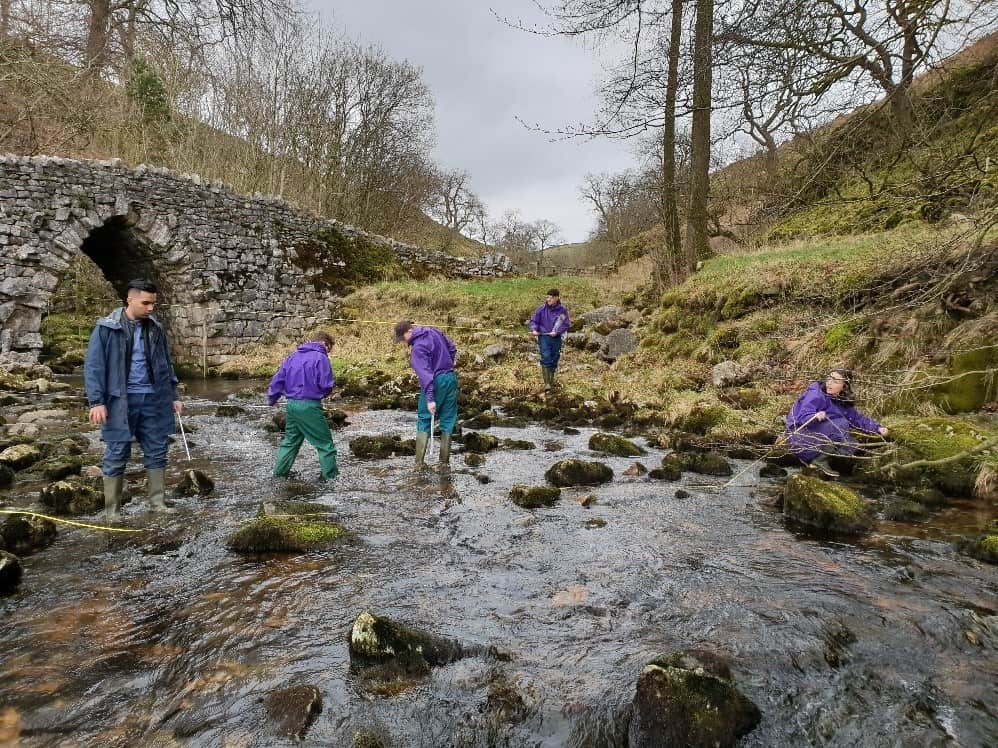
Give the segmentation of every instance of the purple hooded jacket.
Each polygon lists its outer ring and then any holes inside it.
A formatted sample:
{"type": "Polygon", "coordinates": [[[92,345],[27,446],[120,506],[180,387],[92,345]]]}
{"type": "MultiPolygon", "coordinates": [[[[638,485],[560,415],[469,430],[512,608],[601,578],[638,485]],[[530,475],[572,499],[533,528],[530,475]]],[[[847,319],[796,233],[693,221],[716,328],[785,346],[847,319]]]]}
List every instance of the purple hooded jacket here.
{"type": "Polygon", "coordinates": [[[798,455],[806,461],[812,461],[822,450],[822,446],[831,442],[846,447],[835,451],[842,452],[852,452],[851,448],[855,443],[849,434],[851,427],[870,433],[877,433],[881,425],[876,421],[860,413],[851,402],[828,396],[820,382],[813,382],[799,398],[788,414],[786,421],[788,441],[798,455]],[[802,426],[819,411],[825,411],[827,418],[823,421],[813,420],[802,426]]]}
{"type": "Polygon", "coordinates": [[[428,402],[433,402],[435,394],[433,380],[436,375],[454,370],[454,365],[457,349],[453,342],[439,330],[433,327],[414,326],[408,342],[411,348],[410,357],[410,364],[419,379],[421,390],[428,402]]]}
{"type": "Polygon", "coordinates": [[[270,405],[276,404],[282,395],[291,400],[320,400],[329,395],[334,387],[334,377],[326,348],[322,342],[313,341],[303,344],[294,352],[285,358],[280,367],[271,380],[268,392],[268,400],[270,405]]]}
{"type": "Polygon", "coordinates": [[[556,305],[550,306],[545,302],[536,309],[529,322],[531,331],[535,331],[544,334],[555,332],[557,336],[561,336],[570,329],[571,323],[568,309],[559,301],[556,305]]]}

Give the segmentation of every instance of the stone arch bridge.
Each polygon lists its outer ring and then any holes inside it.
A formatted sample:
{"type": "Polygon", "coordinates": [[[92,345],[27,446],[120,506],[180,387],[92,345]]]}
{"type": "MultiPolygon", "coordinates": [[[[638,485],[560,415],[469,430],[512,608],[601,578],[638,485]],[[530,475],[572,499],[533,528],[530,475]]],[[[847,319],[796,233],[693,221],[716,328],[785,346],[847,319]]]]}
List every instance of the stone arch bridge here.
{"type": "Polygon", "coordinates": [[[0,156],[0,363],[34,363],[43,345],[39,329],[51,295],[76,252],[88,255],[122,296],[128,280],[145,276],[161,287],[161,303],[156,314],[169,329],[176,360],[216,365],[245,350],[246,344],[299,334],[337,315],[340,295],[351,285],[394,274],[418,277],[434,274],[463,278],[509,272],[509,259],[500,255],[469,261],[399,243],[294,209],[280,198],[238,195],[222,184],[154,167],[127,168],[119,161],[85,161],[51,157],[0,156]]]}

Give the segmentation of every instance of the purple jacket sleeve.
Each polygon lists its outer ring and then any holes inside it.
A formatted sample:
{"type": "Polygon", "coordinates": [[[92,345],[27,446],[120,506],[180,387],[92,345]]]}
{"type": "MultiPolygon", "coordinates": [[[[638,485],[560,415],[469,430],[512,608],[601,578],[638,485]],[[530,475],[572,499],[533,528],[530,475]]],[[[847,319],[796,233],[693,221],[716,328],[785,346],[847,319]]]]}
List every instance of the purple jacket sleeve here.
{"type": "Polygon", "coordinates": [[[876,421],[864,415],[854,407],[850,407],[843,410],[850,424],[857,429],[870,433],[877,433],[881,425],[876,421]]]}
{"type": "Polygon", "coordinates": [[[421,390],[424,394],[428,403],[434,401],[434,397],[433,372],[429,356],[430,352],[417,343],[412,348],[410,358],[410,363],[420,383],[421,390]]]}
{"type": "Polygon", "coordinates": [[[540,316],[543,310],[545,305],[543,303],[535,310],[529,322],[529,325],[532,332],[536,332],[540,330],[540,316]]]}
{"type": "Polygon", "coordinates": [[[268,402],[271,406],[276,404],[285,391],[287,357],[282,363],[275,375],[271,379],[268,391],[268,402]]]}
{"type": "Polygon", "coordinates": [[[827,409],[827,396],[817,387],[811,386],[801,396],[792,409],[787,425],[792,430],[798,429],[819,411],[827,409]]]}

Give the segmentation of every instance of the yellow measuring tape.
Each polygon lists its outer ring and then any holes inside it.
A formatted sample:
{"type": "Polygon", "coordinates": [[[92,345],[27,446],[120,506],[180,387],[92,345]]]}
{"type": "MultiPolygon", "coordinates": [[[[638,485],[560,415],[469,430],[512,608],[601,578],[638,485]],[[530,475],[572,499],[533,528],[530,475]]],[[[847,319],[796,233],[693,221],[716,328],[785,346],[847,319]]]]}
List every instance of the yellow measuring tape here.
{"type": "MultiPolygon", "coordinates": [[[[355,318],[331,318],[325,321],[332,323],[337,322],[356,323],[382,325],[395,325],[398,320],[393,321],[385,320],[353,319],[355,318]]],[[[432,326],[450,329],[467,330],[480,330],[487,329],[483,326],[462,326],[439,323],[435,323],[431,325],[421,325],[414,322],[413,326],[432,326]]]]}
{"type": "Polygon", "coordinates": [[[23,515],[34,516],[52,521],[85,528],[113,532],[135,533],[143,532],[143,529],[137,529],[123,528],[83,523],[24,510],[6,510],[0,509],[0,514],[23,515]]]}

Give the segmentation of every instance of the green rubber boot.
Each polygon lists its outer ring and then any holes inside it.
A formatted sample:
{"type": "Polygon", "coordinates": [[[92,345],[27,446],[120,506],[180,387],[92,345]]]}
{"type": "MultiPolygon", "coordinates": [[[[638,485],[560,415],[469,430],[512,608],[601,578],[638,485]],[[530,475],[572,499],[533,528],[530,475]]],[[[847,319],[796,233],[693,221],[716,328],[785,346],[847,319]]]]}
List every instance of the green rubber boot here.
{"type": "Polygon", "coordinates": [[[451,433],[442,433],[439,440],[440,444],[439,460],[440,466],[449,466],[451,443],[451,433]]]}
{"type": "Polygon", "coordinates": [[[417,432],[415,448],[415,465],[417,468],[421,468],[425,466],[425,455],[429,438],[429,434],[425,432],[417,432]]]}
{"type": "Polygon", "coordinates": [[[122,495],[124,480],[124,475],[117,476],[103,476],[103,484],[105,511],[105,517],[107,521],[114,521],[120,519],[120,513],[122,502],[122,495]]]}
{"type": "Polygon", "coordinates": [[[167,505],[165,501],[165,468],[147,470],[148,498],[151,510],[157,512],[171,513],[177,511],[172,507],[167,505]]]}
{"type": "Polygon", "coordinates": [[[544,387],[545,391],[551,391],[553,384],[553,370],[546,367],[542,367],[542,374],[544,383],[544,387]]]}

